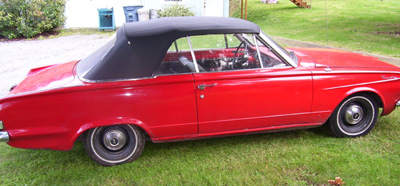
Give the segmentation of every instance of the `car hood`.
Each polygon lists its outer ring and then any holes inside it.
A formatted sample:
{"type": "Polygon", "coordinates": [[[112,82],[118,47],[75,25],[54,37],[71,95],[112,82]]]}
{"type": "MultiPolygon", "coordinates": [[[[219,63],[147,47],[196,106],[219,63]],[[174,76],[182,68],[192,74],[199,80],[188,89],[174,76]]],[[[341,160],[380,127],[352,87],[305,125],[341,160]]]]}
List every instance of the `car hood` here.
{"type": "Polygon", "coordinates": [[[308,48],[291,48],[291,50],[294,50],[297,56],[299,56],[301,62],[302,57],[303,58],[311,57],[315,63],[315,67],[320,68],[330,67],[345,68],[357,67],[358,68],[362,67],[369,68],[398,68],[395,66],[379,60],[378,58],[370,56],[360,54],[346,51],[334,49],[308,48]]]}
{"type": "Polygon", "coordinates": [[[75,79],[73,72],[74,67],[77,61],[72,61],[74,62],[70,62],[62,64],[53,65],[42,67],[37,68],[30,70],[26,78],[13,89],[9,94],[10,95],[29,92],[46,90],[64,87],[66,86],[75,79]]]}

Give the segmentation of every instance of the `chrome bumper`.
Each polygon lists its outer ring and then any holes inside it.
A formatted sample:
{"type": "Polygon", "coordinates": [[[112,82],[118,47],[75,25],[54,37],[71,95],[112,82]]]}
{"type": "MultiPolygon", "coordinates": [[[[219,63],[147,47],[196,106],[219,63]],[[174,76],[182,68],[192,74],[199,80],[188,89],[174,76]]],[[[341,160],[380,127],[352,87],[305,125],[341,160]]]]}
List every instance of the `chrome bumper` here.
{"type": "Polygon", "coordinates": [[[0,142],[9,142],[9,136],[8,132],[4,131],[0,131],[0,142]]]}
{"type": "Polygon", "coordinates": [[[400,106],[400,102],[399,100],[396,104],[396,107],[399,107],[400,106]]]}

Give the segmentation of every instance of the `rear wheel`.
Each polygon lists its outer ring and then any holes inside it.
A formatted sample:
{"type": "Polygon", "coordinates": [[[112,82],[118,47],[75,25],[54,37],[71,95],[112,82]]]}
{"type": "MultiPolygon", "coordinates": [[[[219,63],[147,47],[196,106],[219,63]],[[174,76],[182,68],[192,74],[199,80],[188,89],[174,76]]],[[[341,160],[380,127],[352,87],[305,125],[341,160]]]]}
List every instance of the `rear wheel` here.
{"type": "Polygon", "coordinates": [[[138,158],[141,154],[144,148],[145,140],[144,134],[141,129],[135,126],[129,125],[117,125],[113,126],[99,127],[89,130],[85,138],[84,143],[85,149],[89,156],[96,162],[101,165],[106,166],[111,166],[131,162],[138,158]]]}
{"type": "Polygon", "coordinates": [[[330,126],[334,134],[339,137],[356,137],[366,135],[373,127],[376,123],[379,111],[376,102],[371,97],[364,95],[357,95],[348,98],[345,100],[335,109],[330,118],[330,126]]]}

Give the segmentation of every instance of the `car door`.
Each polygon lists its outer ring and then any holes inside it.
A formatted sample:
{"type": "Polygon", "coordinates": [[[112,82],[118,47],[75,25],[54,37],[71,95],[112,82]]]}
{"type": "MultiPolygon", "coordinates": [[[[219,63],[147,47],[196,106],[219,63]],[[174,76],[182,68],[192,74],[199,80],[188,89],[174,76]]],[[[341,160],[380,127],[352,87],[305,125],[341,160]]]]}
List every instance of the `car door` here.
{"type": "Polygon", "coordinates": [[[148,91],[143,91],[140,95],[144,96],[142,100],[146,100],[140,108],[140,112],[147,116],[146,120],[153,125],[149,127],[156,138],[162,137],[181,136],[198,134],[197,110],[196,106],[195,95],[194,81],[192,73],[195,72],[193,68],[184,65],[180,60],[187,59],[185,56],[189,57],[190,53],[187,49],[187,42],[179,40],[173,44],[165,55],[158,68],[154,73],[152,78],[148,79],[149,82],[143,87],[148,91]],[[186,49],[182,51],[176,51],[174,47],[178,48],[178,45],[180,49],[186,49]],[[153,99],[145,99],[150,97],[153,99]]]}
{"type": "Polygon", "coordinates": [[[265,48],[258,50],[258,46],[250,46],[241,42],[237,48],[215,49],[213,48],[205,49],[203,44],[195,41],[206,42],[209,37],[199,36],[191,37],[194,54],[199,67],[199,73],[194,74],[199,127],[199,133],[210,133],[237,130],[242,130],[287,125],[307,123],[311,109],[312,95],[312,80],[310,71],[302,67],[295,68],[284,63],[270,51],[265,48]],[[214,60],[215,65],[210,65],[208,63],[214,60]]]}

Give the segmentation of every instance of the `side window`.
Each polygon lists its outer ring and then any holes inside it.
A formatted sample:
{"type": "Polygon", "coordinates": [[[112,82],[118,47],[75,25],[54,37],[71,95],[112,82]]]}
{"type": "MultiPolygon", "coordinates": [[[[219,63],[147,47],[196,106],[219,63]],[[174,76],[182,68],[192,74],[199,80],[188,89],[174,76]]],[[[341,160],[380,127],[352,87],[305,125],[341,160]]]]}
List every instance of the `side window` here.
{"type": "Polygon", "coordinates": [[[218,34],[216,35],[206,35],[192,36],[190,37],[191,43],[198,66],[200,72],[215,72],[222,71],[237,70],[257,68],[261,67],[259,59],[256,54],[257,54],[257,48],[248,41],[240,34],[218,34]]]}
{"type": "Polygon", "coordinates": [[[213,34],[211,35],[200,35],[180,38],[172,43],[160,65],[154,75],[180,74],[197,72],[214,72],[249,69],[260,68],[271,68],[286,67],[287,65],[277,56],[271,51],[271,47],[264,45],[254,34],[213,34]]]}
{"type": "Polygon", "coordinates": [[[190,73],[195,72],[195,68],[191,55],[191,53],[188,41],[186,37],[182,38],[180,38],[173,42],[167,52],[159,67],[156,71],[154,75],[158,75],[179,74],[190,73]]]}
{"type": "Polygon", "coordinates": [[[184,38],[180,38],[173,42],[168,50],[168,52],[177,52],[181,51],[181,52],[185,51],[186,52],[190,52],[190,49],[188,41],[186,37],[182,37],[184,38]]]}

